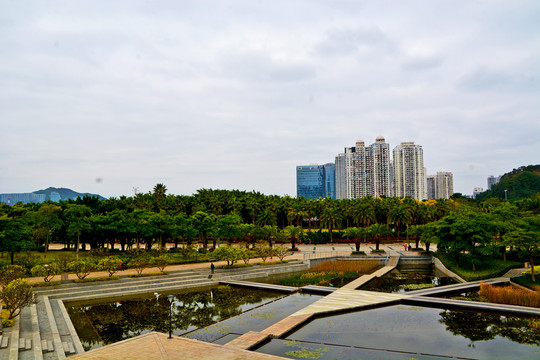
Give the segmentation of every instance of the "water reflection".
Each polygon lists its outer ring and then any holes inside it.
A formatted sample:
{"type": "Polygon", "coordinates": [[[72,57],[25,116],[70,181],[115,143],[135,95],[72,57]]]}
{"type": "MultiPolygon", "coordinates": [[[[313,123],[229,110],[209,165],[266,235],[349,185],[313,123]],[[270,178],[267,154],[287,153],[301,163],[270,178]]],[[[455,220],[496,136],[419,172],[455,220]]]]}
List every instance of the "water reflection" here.
{"type": "Polygon", "coordinates": [[[446,326],[446,330],[457,336],[461,336],[471,341],[470,347],[474,347],[474,342],[490,340],[498,336],[507,338],[516,343],[540,346],[540,320],[523,318],[510,317],[493,314],[453,311],[446,310],[440,313],[440,318],[439,322],[446,326]]]}
{"type": "Polygon", "coordinates": [[[362,290],[375,291],[379,292],[400,293],[427,288],[449,285],[456,282],[451,278],[443,276],[435,276],[430,272],[412,272],[406,273],[395,270],[384,277],[375,279],[366,285],[362,287],[362,290]]]}
{"type": "MultiPolygon", "coordinates": [[[[152,331],[167,333],[169,328],[169,301],[165,296],[142,299],[129,300],[88,306],[74,304],[67,307],[73,323],[86,350],[116,342],[152,331]]],[[[172,306],[173,311],[172,320],[173,334],[180,335],[195,329],[207,326],[217,321],[237,315],[250,308],[254,307],[283,295],[277,293],[258,290],[250,290],[221,286],[208,290],[176,294],[172,306]]]]}
{"type": "Polygon", "coordinates": [[[312,356],[322,359],[439,359],[454,357],[472,359],[528,359],[537,358],[540,350],[540,334],[538,320],[497,315],[445,310],[413,306],[398,305],[381,308],[317,318],[291,334],[285,339],[273,340],[256,351],[291,358],[306,358],[312,356]]]}

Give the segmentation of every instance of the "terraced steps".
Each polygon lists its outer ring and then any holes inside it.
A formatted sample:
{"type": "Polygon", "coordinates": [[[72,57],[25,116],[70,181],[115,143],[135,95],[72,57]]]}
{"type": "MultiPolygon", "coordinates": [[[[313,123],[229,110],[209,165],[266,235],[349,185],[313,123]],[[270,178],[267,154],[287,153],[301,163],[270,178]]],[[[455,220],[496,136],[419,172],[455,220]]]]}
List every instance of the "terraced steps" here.
{"type": "Polygon", "coordinates": [[[136,278],[131,278],[126,275],[120,274],[120,280],[77,284],[73,282],[64,283],[59,286],[38,288],[34,290],[38,300],[36,305],[23,309],[20,316],[16,318],[14,326],[0,335],[0,359],[19,360],[62,360],[71,355],[85,352],[65,308],[64,301],[73,301],[104,298],[117,298],[146,293],[172,291],[184,288],[196,288],[216,285],[221,280],[235,280],[262,277],[278,272],[301,270],[305,270],[307,266],[300,262],[293,261],[288,263],[269,266],[254,266],[249,268],[231,269],[216,269],[215,273],[210,277],[210,268],[172,271],[167,275],[136,278]]]}

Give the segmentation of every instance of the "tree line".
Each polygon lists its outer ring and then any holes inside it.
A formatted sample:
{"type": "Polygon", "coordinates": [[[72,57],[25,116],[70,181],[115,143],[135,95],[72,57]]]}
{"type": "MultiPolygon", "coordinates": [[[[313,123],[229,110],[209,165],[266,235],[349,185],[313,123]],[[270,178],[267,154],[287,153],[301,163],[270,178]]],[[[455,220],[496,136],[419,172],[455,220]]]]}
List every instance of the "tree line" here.
{"type": "Polygon", "coordinates": [[[419,201],[407,198],[378,197],[346,200],[292,198],[287,196],[266,195],[256,192],[202,189],[190,196],[168,194],[165,184],[157,184],[150,192],[102,200],[89,196],[68,201],[8,205],[0,205],[0,250],[9,252],[12,261],[17,252],[37,249],[43,251],[45,259],[50,242],[60,243],[78,252],[81,244],[96,248],[119,244],[122,251],[135,247],[150,249],[155,245],[164,246],[166,242],[183,243],[200,243],[203,249],[216,248],[218,241],[228,242],[243,241],[250,243],[266,240],[271,247],[273,242],[290,242],[294,250],[297,241],[318,240],[323,234],[330,243],[335,240],[334,236],[345,237],[356,244],[358,250],[361,241],[375,241],[377,248],[381,240],[396,236],[415,239],[417,249],[421,240],[429,251],[429,243],[437,243],[439,248],[458,257],[464,253],[473,258],[513,246],[529,248],[532,257],[538,245],[528,246],[538,240],[538,212],[540,208],[540,194],[520,201],[507,201],[496,199],[477,201],[456,195],[448,201],[443,199],[419,201]]]}

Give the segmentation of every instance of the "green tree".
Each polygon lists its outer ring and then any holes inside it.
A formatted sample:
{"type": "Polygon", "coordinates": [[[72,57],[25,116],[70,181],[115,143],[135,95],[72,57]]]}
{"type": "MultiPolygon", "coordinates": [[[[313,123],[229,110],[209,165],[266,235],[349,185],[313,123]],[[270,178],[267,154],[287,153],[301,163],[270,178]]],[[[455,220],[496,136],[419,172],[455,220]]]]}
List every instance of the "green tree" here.
{"type": "Polygon", "coordinates": [[[540,250],[540,219],[537,215],[532,217],[524,218],[520,227],[503,235],[504,244],[508,246],[514,246],[524,251],[526,251],[529,256],[529,261],[531,265],[531,278],[533,282],[535,281],[534,264],[534,254],[540,250]]]}
{"type": "Polygon", "coordinates": [[[9,319],[12,319],[17,316],[24,307],[37,304],[37,300],[34,295],[30,282],[25,279],[15,279],[2,289],[0,296],[2,300],[9,312],[9,319]]]}
{"type": "Polygon", "coordinates": [[[0,287],[4,287],[10,283],[11,281],[25,277],[25,270],[22,266],[16,265],[7,265],[0,269],[0,287]]]}
{"type": "Polygon", "coordinates": [[[300,226],[287,226],[284,230],[284,232],[291,242],[291,250],[295,251],[297,250],[296,245],[296,241],[302,236],[303,232],[303,228],[300,226]]]}
{"type": "Polygon", "coordinates": [[[281,262],[283,262],[285,257],[291,254],[290,250],[285,246],[283,245],[277,245],[279,246],[275,246],[272,250],[273,254],[274,255],[279,258],[281,262]]]}
{"type": "Polygon", "coordinates": [[[199,239],[203,244],[204,250],[207,250],[208,244],[208,237],[214,236],[217,230],[217,217],[213,214],[209,214],[201,211],[197,211],[191,218],[192,225],[196,232],[199,237],[199,239]]]}
{"type": "Polygon", "coordinates": [[[321,223],[325,226],[327,226],[330,234],[330,242],[333,242],[333,230],[336,225],[342,221],[343,217],[338,208],[337,208],[329,204],[323,211],[321,215],[321,223]]]}
{"type": "Polygon", "coordinates": [[[21,252],[30,248],[31,247],[30,230],[27,224],[23,219],[10,217],[7,215],[2,215],[0,218],[0,251],[7,251],[10,256],[10,262],[13,266],[15,253],[21,252]]]}
{"type": "Polygon", "coordinates": [[[382,224],[377,223],[370,225],[367,229],[368,233],[371,237],[371,238],[375,240],[376,246],[376,250],[379,250],[381,238],[387,234],[388,232],[387,226],[382,224]]]}
{"type": "Polygon", "coordinates": [[[459,267],[460,254],[466,251],[471,261],[473,271],[476,271],[476,265],[479,261],[478,255],[489,255],[493,253],[494,247],[494,226],[491,216],[487,214],[470,212],[463,213],[453,213],[433,224],[433,238],[438,245],[439,250],[455,255],[456,266],[459,267]]]}
{"type": "Polygon", "coordinates": [[[35,214],[35,229],[39,231],[39,232],[45,240],[45,246],[44,259],[46,259],[51,234],[62,226],[63,222],[60,218],[62,208],[58,206],[51,203],[46,203],[41,205],[39,209],[35,214]]]}
{"type": "Polygon", "coordinates": [[[37,265],[31,268],[31,274],[34,276],[44,277],[44,282],[48,282],[54,278],[54,276],[60,274],[60,270],[57,265],[58,264],[52,263],[51,264],[37,265]]]}
{"type": "Polygon", "coordinates": [[[164,272],[165,267],[170,264],[170,260],[164,255],[161,256],[152,258],[150,261],[150,265],[158,268],[160,272],[164,272]]]}
{"type": "Polygon", "coordinates": [[[87,277],[92,271],[96,270],[96,266],[93,262],[86,260],[75,260],[77,261],[70,262],[68,265],[69,269],[75,273],[78,278],[82,280],[83,279],[87,277]]]}
{"type": "Polygon", "coordinates": [[[221,246],[213,251],[213,256],[217,259],[223,261],[227,261],[227,266],[231,266],[238,261],[238,260],[241,256],[241,249],[238,249],[230,245],[225,245],[227,246],[221,246]]]}
{"type": "Polygon", "coordinates": [[[98,264],[98,269],[109,272],[109,277],[112,277],[116,272],[120,270],[122,262],[118,258],[114,257],[108,257],[101,259],[98,264]]]}
{"type": "Polygon", "coordinates": [[[352,227],[350,227],[345,229],[344,234],[347,237],[352,238],[355,244],[356,250],[356,251],[360,251],[360,238],[365,236],[367,232],[366,229],[362,228],[352,227]]]}
{"type": "Polygon", "coordinates": [[[72,204],[68,204],[64,214],[69,224],[67,230],[68,235],[77,237],[76,246],[76,259],[79,259],[80,236],[83,231],[89,231],[91,228],[90,224],[88,220],[91,215],[91,209],[84,205],[72,204]]]}

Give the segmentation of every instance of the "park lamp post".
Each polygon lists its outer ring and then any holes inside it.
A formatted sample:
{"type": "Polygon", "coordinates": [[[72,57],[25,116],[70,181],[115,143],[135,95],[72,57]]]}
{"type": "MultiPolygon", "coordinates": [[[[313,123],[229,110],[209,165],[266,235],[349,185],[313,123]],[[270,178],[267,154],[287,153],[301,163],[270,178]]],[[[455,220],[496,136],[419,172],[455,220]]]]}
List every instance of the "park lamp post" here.
{"type": "Polygon", "coordinates": [[[167,297],[168,299],[170,304],[169,309],[169,337],[167,338],[172,339],[172,307],[174,296],[172,295],[168,295],[167,297]]]}

